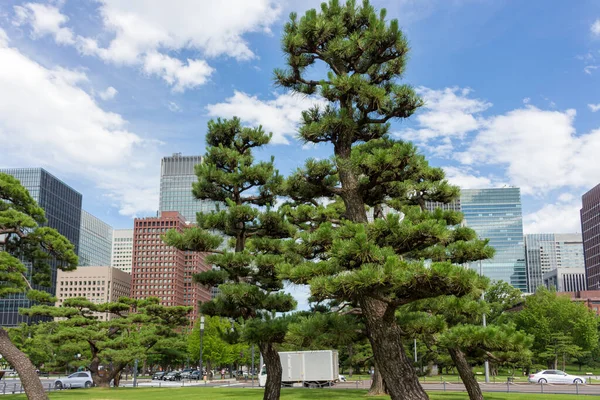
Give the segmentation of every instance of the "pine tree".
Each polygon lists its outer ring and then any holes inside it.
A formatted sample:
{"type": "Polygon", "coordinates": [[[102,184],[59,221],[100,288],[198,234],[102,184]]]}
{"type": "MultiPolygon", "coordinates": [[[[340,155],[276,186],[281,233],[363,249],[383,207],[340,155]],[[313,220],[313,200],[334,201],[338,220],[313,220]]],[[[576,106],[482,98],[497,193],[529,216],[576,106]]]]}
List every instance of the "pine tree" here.
{"type": "MultiPolygon", "coordinates": [[[[0,298],[13,294],[25,293],[29,299],[41,302],[53,302],[54,300],[49,293],[33,289],[32,284],[51,287],[51,269],[50,262],[55,261],[58,269],[71,270],[76,268],[78,260],[71,243],[54,229],[41,226],[46,222],[45,213],[18,180],[8,174],[0,173],[0,298]],[[24,265],[23,261],[28,262],[29,268],[24,265]]],[[[28,398],[34,400],[48,399],[37,374],[35,368],[25,354],[12,344],[6,330],[0,327],[0,353],[17,370],[28,398]]]]}
{"type": "Polygon", "coordinates": [[[67,298],[60,307],[40,305],[22,311],[23,314],[31,316],[48,316],[60,319],[55,330],[47,336],[48,340],[59,347],[58,352],[68,346],[79,346],[88,347],[84,354],[90,358],[83,358],[91,373],[95,386],[108,387],[114,378],[115,386],[119,386],[119,378],[122,370],[136,359],[143,361],[149,351],[159,346],[163,341],[176,336],[176,330],[188,324],[187,317],[192,308],[182,306],[166,307],[159,304],[159,299],[153,297],[141,300],[122,298],[113,302],[98,304],[84,298],[67,298]],[[109,320],[99,320],[97,313],[106,315],[111,314],[115,317],[109,320]]]}
{"type": "Polygon", "coordinates": [[[291,237],[294,233],[293,226],[286,222],[282,212],[272,209],[283,180],[274,167],[273,158],[269,161],[255,162],[252,151],[269,143],[271,136],[259,128],[242,127],[238,118],[208,122],[207,151],[203,164],[197,167],[198,182],[193,185],[193,192],[196,198],[215,201],[225,205],[224,209],[210,214],[198,213],[197,226],[181,234],[173,231],[168,232],[165,239],[167,243],[181,249],[213,253],[206,258],[216,269],[198,274],[193,279],[202,285],[219,287],[220,295],[209,302],[202,304],[201,311],[205,314],[245,320],[244,337],[248,342],[257,343],[264,358],[268,376],[263,399],[279,399],[282,369],[276,346],[284,340],[288,322],[286,318],[274,317],[274,313],[284,313],[293,310],[297,304],[292,296],[281,292],[283,284],[276,273],[275,267],[286,259],[287,247],[282,239],[291,237]],[[222,237],[213,232],[230,238],[228,245],[220,249],[222,237]]]}
{"type": "Polygon", "coordinates": [[[388,134],[390,120],[410,117],[423,103],[410,86],[397,83],[406,67],[408,44],[395,19],[387,23],[385,9],[378,14],[367,0],[358,7],[354,0],[342,5],[336,0],[330,0],[328,4],[322,4],[320,12],[310,10],[300,19],[292,13],[283,33],[282,47],[287,59],[287,69],[275,71],[276,83],[302,95],[319,95],[330,103],[324,107],[315,107],[304,112],[299,131],[300,138],[306,142],[331,144],[335,155],[329,160],[309,160],[287,181],[287,194],[293,201],[295,210],[289,213],[300,225],[318,221],[318,227],[308,226],[298,237],[300,254],[310,261],[300,265],[284,265],[280,267],[281,276],[298,283],[309,283],[313,296],[354,302],[360,306],[376,361],[392,399],[427,399],[402,345],[403,332],[394,316],[398,307],[416,300],[448,294],[460,296],[470,293],[479,283],[475,273],[448,261],[426,264],[420,261],[425,251],[448,255],[448,260],[460,262],[460,254],[469,255],[466,260],[486,258],[487,243],[476,240],[474,232],[466,228],[449,229],[462,221],[458,213],[440,211],[427,212],[427,201],[449,202],[458,196],[458,189],[447,184],[442,169],[430,167],[424,157],[409,143],[392,139],[388,134]],[[308,68],[315,65],[327,69],[327,75],[317,78],[308,68]],[[334,205],[322,206],[315,200],[322,197],[334,200],[334,205]],[[373,209],[375,221],[369,225],[367,206],[373,209]],[[385,204],[399,213],[384,216],[385,204]]]}
{"type": "Polygon", "coordinates": [[[530,348],[533,338],[515,328],[514,324],[482,326],[482,315],[489,312],[489,306],[475,294],[459,298],[454,296],[441,296],[437,298],[427,299],[412,303],[399,310],[400,323],[409,337],[418,338],[426,342],[430,348],[435,346],[439,349],[447,351],[456,367],[471,400],[483,400],[483,394],[470,366],[470,360],[480,362],[487,359],[499,362],[514,361],[526,359],[531,356],[530,348]]]}

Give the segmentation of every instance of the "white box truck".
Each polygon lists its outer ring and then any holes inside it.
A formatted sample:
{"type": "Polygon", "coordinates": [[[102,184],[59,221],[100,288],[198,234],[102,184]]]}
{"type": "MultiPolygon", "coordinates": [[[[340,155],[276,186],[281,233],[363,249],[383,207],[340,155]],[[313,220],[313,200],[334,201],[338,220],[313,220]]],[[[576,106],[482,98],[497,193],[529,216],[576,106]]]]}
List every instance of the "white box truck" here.
{"type": "MultiPolygon", "coordinates": [[[[298,386],[300,385],[313,388],[331,386],[335,384],[339,378],[339,360],[337,350],[319,350],[315,351],[278,352],[282,365],[282,386],[298,386]]],[[[259,376],[259,385],[265,387],[267,375],[265,366],[264,365],[259,376]]]]}

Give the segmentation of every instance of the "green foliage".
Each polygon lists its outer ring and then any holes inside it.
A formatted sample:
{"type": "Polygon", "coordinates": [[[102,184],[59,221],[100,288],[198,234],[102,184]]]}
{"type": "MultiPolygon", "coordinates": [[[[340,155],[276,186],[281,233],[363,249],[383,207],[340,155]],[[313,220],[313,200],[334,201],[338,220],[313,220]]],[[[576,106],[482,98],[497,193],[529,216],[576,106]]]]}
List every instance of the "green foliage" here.
{"type": "MultiPolygon", "coordinates": [[[[76,268],[78,260],[74,250],[74,246],[54,229],[39,226],[46,222],[44,211],[35,201],[18,180],[8,174],[0,173],[0,298],[11,294],[22,293],[31,289],[31,283],[47,287],[51,286],[51,271],[49,262],[54,260],[60,269],[67,270],[72,270],[76,268]],[[23,261],[30,262],[31,268],[24,267],[23,261]]],[[[54,300],[48,293],[30,290],[29,297],[34,300],[48,302],[54,300]]]]}
{"type": "Polygon", "coordinates": [[[506,319],[506,317],[502,314],[509,309],[524,301],[523,293],[508,283],[503,281],[499,281],[492,284],[485,292],[485,301],[489,304],[488,321],[492,323],[506,319]]]}
{"type": "Polygon", "coordinates": [[[585,352],[592,351],[598,347],[599,336],[598,331],[598,317],[582,303],[574,302],[567,296],[562,296],[552,291],[540,287],[535,294],[526,297],[524,309],[513,314],[513,319],[518,328],[535,337],[533,348],[534,354],[540,362],[556,361],[557,354],[561,356],[581,356],[585,352]]]}
{"type": "MultiPolygon", "coordinates": [[[[281,324],[269,317],[272,312],[287,312],[294,309],[296,304],[290,295],[282,293],[283,284],[276,274],[276,266],[286,260],[287,249],[280,241],[295,234],[293,226],[286,221],[281,211],[271,209],[284,181],[274,167],[273,160],[258,162],[254,160],[253,151],[269,142],[271,135],[258,128],[242,127],[241,122],[237,117],[229,120],[210,121],[208,125],[207,150],[203,163],[196,168],[198,180],[193,186],[193,193],[199,199],[210,199],[226,206],[223,210],[211,213],[198,213],[197,226],[182,233],[171,231],[164,238],[166,243],[181,249],[208,252],[207,261],[216,268],[193,276],[196,282],[208,286],[219,286],[220,295],[212,301],[202,304],[201,309],[204,314],[245,320],[257,318],[266,324],[281,324]],[[223,248],[219,247],[223,237],[230,237],[231,246],[223,248]]],[[[275,328],[270,335],[255,339],[268,342],[283,340],[275,328]]]]}
{"type": "MultiPolygon", "coordinates": [[[[203,362],[207,362],[214,366],[226,365],[234,363],[239,358],[239,354],[248,347],[246,343],[230,343],[227,339],[232,330],[231,322],[227,319],[216,316],[212,317],[208,316],[205,319],[205,328],[203,336],[203,362]]],[[[199,360],[200,350],[200,327],[197,323],[194,328],[187,337],[187,350],[192,360],[199,360]]],[[[240,326],[234,323],[233,330],[239,331],[240,326]]]]}
{"type": "Polygon", "coordinates": [[[102,364],[112,377],[136,359],[143,361],[151,351],[155,353],[157,348],[174,349],[172,339],[177,337],[176,330],[188,323],[187,316],[191,309],[190,307],[167,307],[160,305],[157,298],[150,298],[143,300],[137,300],[122,298],[115,302],[100,304],[94,303],[84,298],[67,298],[60,307],[42,305],[22,310],[22,314],[30,316],[47,316],[60,319],[48,326],[53,328],[46,331],[44,338],[54,346],[56,354],[66,353],[70,355],[78,353],[82,354],[81,363],[89,367],[96,378],[102,364]],[[114,318],[109,320],[99,318],[99,314],[106,317],[113,313],[114,318]]]}

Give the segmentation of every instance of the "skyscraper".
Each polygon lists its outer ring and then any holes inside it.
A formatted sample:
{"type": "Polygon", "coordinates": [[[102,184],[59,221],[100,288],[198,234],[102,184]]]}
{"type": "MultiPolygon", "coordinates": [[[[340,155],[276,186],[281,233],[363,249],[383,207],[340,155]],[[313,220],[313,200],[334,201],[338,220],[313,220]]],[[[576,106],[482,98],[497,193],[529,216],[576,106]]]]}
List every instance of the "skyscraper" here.
{"type": "Polygon", "coordinates": [[[470,268],[474,269],[495,281],[503,280],[523,291],[528,290],[523,233],[520,188],[508,187],[506,188],[476,189],[461,189],[460,204],[460,209],[464,214],[466,226],[474,229],[480,239],[489,239],[489,244],[496,249],[495,256],[491,259],[469,264],[470,268]]]}
{"type": "Polygon", "coordinates": [[[111,262],[112,244],[113,228],[109,225],[86,211],[82,209],[81,220],[81,224],[79,248],[79,266],[108,266],[111,262]]]}
{"type": "MultiPolygon", "coordinates": [[[[583,269],[584,265],[583,248],[582,238],[581,234],[575,233],[573,234],[529,234],[525,235],[526,264],[528,280],[528,292],[534,292],[540,286],[545,285],[544,280],[544,276],[549,272],[561,268],[578,268],[583,269]]],[[[585,284],[584,288],[579,290],[585,290],[585,284]]]]}
{"type": "Polygon", "coordinates": [[[149,297],[158,297],[163,305],[170,306],[193,306],[191,321],[195,320],[198,310],[198,301],[208,301],[211,297],[211,290],[192,282],[192,275],[210,269],[210,266],[205,263],[203,255],[199,253],[182,251],[166,245],[162,240],[161,236],[165,234],[167,230],[174,229],[180,232],[190,226],[178,212],[172,211],[164,211],[157,217],[134,219],[132,276],[131,297],[139,299],[149,297]]]}
{"type": "MultiPolygon", "coordinates": [[[[20,168],[16,169],[2,169],[1,172],[14,176],[29,191],[31,195],[45,211],[47,222],[45,226],[52,227],[68,239],[75,247],[75,252],[79,254],[79,246],[81,225],[82,203],[82,195],[44,169],[40,168],[20,168]]],[[[18,308],[27,308],[33,304],[22,294],[14,294],[0,300],[0,326],[14,326],[22,322],[35,322],[41,318],[28,318],[18,314],[18,308]]],[[[52,285],[47,287],[32,286],[36,289],[43,290],[55,295],[56,289],[56,264],[51,262],[51,279],[52,285]]]]}
{"type": "Polygon", "coordinates": [[[215,210],[215,203],[208,200],[199,200],[194,197],[192,193],[192,186],[198,179],[195,173],[195,165],[202,163],[202,156],[182,156],[181,153],[175,153],[170,157],[164,157],[161,161],[160,192],[159,207],[159,212],[168,211],[177,211],[184,217],[185,221],[192,222],[196,222],[196,212],[209,212],[215,210]]]}
{"type": "Polygon", "coordinates": [[[131,274],[132,270],[133,242],[133,237],[134,233],[133,229],[118,229],[113,231],[113,240],[111,266],[119,269],[130,274],[131,274]]]}
{"type": "Polygon", "coordinates": [[[586,275],[588,290],[600,290],[600,183],[582,196],[582,207],[580,212],[581,218],[582,233],[586,275]]]}

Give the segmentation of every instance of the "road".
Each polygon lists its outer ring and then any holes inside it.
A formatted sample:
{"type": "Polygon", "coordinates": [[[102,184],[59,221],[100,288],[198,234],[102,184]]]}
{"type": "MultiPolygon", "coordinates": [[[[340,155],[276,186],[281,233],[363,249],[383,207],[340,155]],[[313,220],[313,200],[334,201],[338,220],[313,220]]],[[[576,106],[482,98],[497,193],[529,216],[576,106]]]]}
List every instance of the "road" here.
{"type": "MultiPolygon", "coordinates": [[[[563,385],[543,384],[545,385],[522,383],[489,383],[491,384],[479,383],[484,392],[546,393],[549,394],[573,394],[600,395],[600,385],[563,385]]],[[[179,387],[183,386],[206,387],[252,388],[252,381],[218,380],[209,382],[187,381],[182,382],[154,381],[148,379],[138,380],[139,387],[179,387]]],[[[423,385],[427,391],[466,391],[462,383],[442,383],[424,382],[423,385]]],[[[0,394],[22,393],[20,381],[18,378],[9,378],[0,380],[0,394]]],[[[355,381],[339,383],[331,388],[331,390],[356,389],[368,389],[370,385],[370,381],[366,380],[364,381],[355,381]]],[[[45,388],[53,390],[54,378],[41,378],[42,383],[45,388]]],[[[133,382],[130,380],[121,380],[122,386],[131,387],[133,382]]],[[[257,382],[254,381],[254,388],[259,389],[257,382]]]]}

